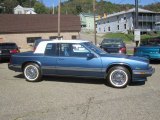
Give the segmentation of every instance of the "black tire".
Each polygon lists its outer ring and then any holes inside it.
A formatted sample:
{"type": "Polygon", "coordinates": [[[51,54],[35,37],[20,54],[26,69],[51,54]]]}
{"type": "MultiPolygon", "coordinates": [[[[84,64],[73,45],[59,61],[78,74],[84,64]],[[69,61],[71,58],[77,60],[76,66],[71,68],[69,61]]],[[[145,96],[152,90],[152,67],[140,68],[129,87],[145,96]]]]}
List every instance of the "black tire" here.
{"type": "Polygon", "coordinates": [[[120,66],[116,66],[111,68],[110,68],[107,75],[107,80],[110,86],[114,87],[115,88],[123,88],[128,87],[126,86],[130,83],[131,79],[131,74],[127,68],[120,66]]]}
{"type": "Polygon", "coordinates": [[[24,78],[25,76],[26,81],[31,82],[37,82],[41,81],[41,79],[42,77],[40,68],[37,64],[33,63],[30,63],[26,64],[23,70],[24,78]]]}

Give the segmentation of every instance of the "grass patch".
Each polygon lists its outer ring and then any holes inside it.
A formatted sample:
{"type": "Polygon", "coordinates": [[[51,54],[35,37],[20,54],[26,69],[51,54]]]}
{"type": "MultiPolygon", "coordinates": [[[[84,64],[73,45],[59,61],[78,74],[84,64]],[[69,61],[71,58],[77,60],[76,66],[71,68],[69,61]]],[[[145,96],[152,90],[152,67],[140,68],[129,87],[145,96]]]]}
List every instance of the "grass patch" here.
{"type": "MultiPolygon", "coordinates": [[[[134,35],[132,34],[116,33],[108,33],[104,35],[103,38],[119,38],[123,39],[125,43],[128,43],[133,42],[134,38],[134,35]]],[[[151,33],[153,32],[150,33],[141,35],[141,40],[148,39],[149,38],[160,37],[160,33],[151,33]]]]}

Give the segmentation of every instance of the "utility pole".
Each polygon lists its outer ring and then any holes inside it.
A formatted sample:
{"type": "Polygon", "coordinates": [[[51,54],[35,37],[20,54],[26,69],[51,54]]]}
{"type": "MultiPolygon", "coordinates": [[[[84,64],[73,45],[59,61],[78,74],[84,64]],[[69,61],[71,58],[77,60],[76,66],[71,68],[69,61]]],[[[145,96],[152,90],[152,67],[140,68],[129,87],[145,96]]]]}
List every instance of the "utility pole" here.
{"type": "Polygon", "coordinates": [[[138,0],[135,0],[135,29],[138,29],[138,0]]]}
{"type": "Polygon", "coordinates": [[[94,35],[95,45],[97,45],[96,32],[96,28],[95,15],[96,7],[95,9],[96,4],[96,0],[93,0],[93,8],[94,20],[94,35]]]}
{"type": "Polygon", "coordinates": [[[61,22],[60,24],[61,11],[61,0],[59,0],[58,13],[58,39],[60,39],[60,26],[61,22]]]}

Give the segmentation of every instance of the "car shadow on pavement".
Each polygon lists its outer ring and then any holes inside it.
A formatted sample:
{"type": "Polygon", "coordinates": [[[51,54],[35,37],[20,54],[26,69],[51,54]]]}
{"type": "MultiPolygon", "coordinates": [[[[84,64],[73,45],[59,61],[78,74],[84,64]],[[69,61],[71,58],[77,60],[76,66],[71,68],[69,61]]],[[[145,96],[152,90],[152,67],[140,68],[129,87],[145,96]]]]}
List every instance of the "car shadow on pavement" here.
{"type": "Polygon", "coordinates": [[[105,84],[105,80],[103,79],[98,79],[86,78],[72,77],[66,77],[52,76],[43,76],[43,78],[42,79],[46,81],[50,81],[63,82],[74,83],[78,83],[93,84],[105,84]]]}
{"type": "MultiPolygon", "coordinates": [[[[52,76],[43,76],[42,79],[42,81],[61,82],[76,83],[92,84],[105,84],[105,79],[98,79],[86,78],[72,77],[66,77],[52,76]]],[[[13,77],[17,78],[20,78],[25,79],[23,74],[19,74],[13,77]]]]}
{"type": "Polygon", "coordinates": [[[152,60],[151,59],[150,64],[160,64],[160,60],[152,60]]]}
{"type": "MultiPolygon", "coordinates": [[[[91,84],[102,84],[108,86],[106,87],[111,87],[106,81],[105,79],[99,79],[87,78],[73,77],[66,77],[52,76],[43,76],[42,79],[42,81],[57,82],[61,82],[72,83],[76,83],[91,84]]],[[[140,86],[145,85],[145,82],[133,82],[128,85],[130,86],[140,86]]],[[[18,78],[25,79],[23,74],[20,74],[13,77],[18,78]]]]}

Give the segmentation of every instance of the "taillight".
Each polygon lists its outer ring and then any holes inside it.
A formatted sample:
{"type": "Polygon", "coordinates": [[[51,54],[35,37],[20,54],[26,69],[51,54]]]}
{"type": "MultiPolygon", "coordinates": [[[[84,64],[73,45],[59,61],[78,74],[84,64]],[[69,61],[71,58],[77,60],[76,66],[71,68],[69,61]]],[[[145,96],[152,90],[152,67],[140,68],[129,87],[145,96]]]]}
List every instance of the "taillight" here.
{"type": "Polygon", "coordinates": [[[10,50],[10,53],[17,53],[21,52],[17,49],[12,49],[14,50],[10,50]]]}
{"type": "Polygon", "coordinates": [[[126,55],[126,48],[124,47],[119,49],[119,53],[125,53],[126,55]]]}

